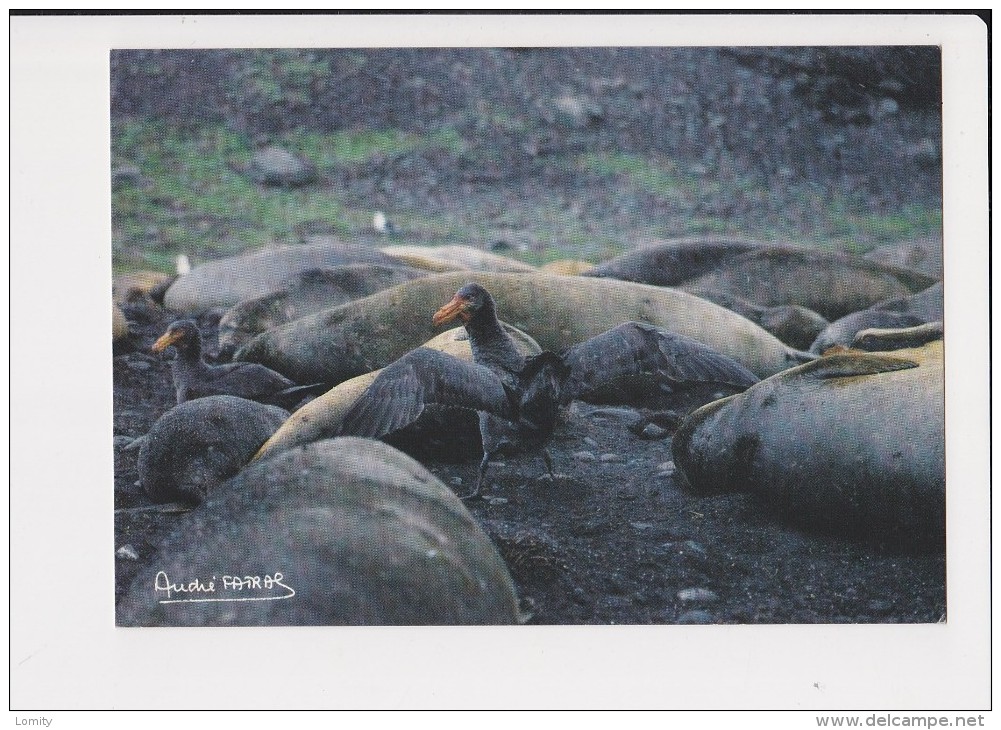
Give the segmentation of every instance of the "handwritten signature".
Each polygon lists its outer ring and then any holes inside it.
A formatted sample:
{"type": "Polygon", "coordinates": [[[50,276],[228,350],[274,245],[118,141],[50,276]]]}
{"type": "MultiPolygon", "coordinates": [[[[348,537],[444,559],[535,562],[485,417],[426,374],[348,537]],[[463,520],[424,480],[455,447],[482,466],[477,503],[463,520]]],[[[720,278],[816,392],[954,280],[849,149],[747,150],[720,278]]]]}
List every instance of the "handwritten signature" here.
{"type": "Polygon", "coordinates": [[[209,580],[197,579],[176,583],[171,580],[165,571],[160,571],[155,575],[154,588],[155,595],[167,594],[165,598],[159,599],[159,603],[256,601],[284,600],[293,597],[296,593],[294,589],[282,582],[285,578],[282,572],[276,572],[272,575],[250,576],[223,575],[220,582],[215,575],[209,580]],[[246,595],[265,591],[276,591],[284,589],[285,593],[276,595],[246,595]],[[187,597],[171,598],[185,594],[187,597]],[[217,592],[217,582],[220,588],[217,592]]]}

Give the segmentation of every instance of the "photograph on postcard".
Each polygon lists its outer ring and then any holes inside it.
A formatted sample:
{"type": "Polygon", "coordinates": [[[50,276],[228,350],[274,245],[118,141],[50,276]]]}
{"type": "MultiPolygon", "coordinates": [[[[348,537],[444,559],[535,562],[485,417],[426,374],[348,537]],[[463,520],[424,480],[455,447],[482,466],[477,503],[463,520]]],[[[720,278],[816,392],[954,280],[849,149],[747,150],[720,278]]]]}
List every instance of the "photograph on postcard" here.
{"type": "Polygon", "coordinates": [[[874,46],[117,49],[110,52],[115,598],[118,626],[626,624],[869,624],[946,622],[943,234],[942,54],[939,46],[874,46]]]}

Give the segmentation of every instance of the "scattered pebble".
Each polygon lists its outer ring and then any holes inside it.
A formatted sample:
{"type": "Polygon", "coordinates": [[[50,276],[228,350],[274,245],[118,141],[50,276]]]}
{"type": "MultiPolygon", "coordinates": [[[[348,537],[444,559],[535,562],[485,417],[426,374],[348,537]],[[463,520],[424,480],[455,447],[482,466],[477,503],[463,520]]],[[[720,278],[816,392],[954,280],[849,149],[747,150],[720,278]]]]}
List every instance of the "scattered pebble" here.
{"type": "Polygon", "coordinates": [[[572,457],[578,461],[587,462],[593,462],[597,460],[595,454],[589,451],[580,451],[572,453],[572,457]]]}
{"type": "Polygon", "coordinates": [[[706,611],[697,609],[684,612],[677,619],[677,624],[693,625],[710,624],[715,622],[713,615],[706,611]]]}
{"type": "Polygon", "coordinates": [[[707,554],[706,548],[699,543],[693,540],[685,540],[682,544],[688,551],[705,557],[707,554]]]}
{"type": "Polygon", "coordinates": [[[669,474],[673,474],[676,470],[676,464],[672,461],[666,461],[657,465],[657,469],[661,472],[669,474]]]}
{"type": "Polygon", "coordinates": [[[704,588],[688,588],[680,590],[677,594],[677,597],[680,601],[688,603],[711,603],[717,601],[719,597],[715,592],[704,588]]]}
{"type": "Polygon", "coordinates": [[[653,528],[653,524],[645,522],[629,522],[630,526],[637,530],[649,530],[653,528]]]}
{"type": "Polygon", "coordinates": [[[148,370],[152,367],[150,363],[143,360],[131,360],[126,363],[128,368],[134,371],[144,371],[148,370]]]}
{"type": "Polygon", "coordinates": [[[620,463],[624,461],[620,455],[613,453],[607,453],[601,455],[599,459],[601,463],[620,463]]]}
{"type": "Polygon", "coordinates": [[[586,436],[583,440],[585,444],[586,444],[594,448],[598,447],[598,442],[590,436],[586,436]]]}
{"type": "Polygon", "coordinates": [[[490,506],[496,506],[508,504],[509,500],[503,497],[485,497],[485,499],[490,506]]]}
{"type": "Polygon", "coordinates": [[[450,484],[454,486],[461,486],[463,482],[462,478],[458,476],[457,476],[450,478],[450,484]]]}
{"type": "Polygon", "coordinates": [[[669,435],[669,431],[653,423],[647,423],[639,434],[640,437],[647,440],[657,440],[662,439],[669,435]]]}
{"type": "Polygon", "coordinates": [[[131,545],[125,544],[116,551],[116,557],[131,560],[138,560],[139,556],[136,550],[131,545]]]}

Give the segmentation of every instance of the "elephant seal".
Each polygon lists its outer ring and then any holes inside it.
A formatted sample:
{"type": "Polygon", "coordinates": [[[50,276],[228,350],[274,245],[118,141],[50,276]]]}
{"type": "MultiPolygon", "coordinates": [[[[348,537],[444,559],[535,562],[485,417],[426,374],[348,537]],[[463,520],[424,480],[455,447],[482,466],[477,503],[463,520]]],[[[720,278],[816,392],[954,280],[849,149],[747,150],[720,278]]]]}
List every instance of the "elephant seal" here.
{"type": "Polygon", "coordinates": [[[483,251],[472,247],[455,245],[445,246],[423,246],[397,245],[381,248],[382,252],[408,265],[433,271],[466,270],[493,272],[531,272],[537,270],[533,266],[507,257],[483,251]]]}
{"type": "Polygon", "coordinates": [[[436,334],[430,315],[460,287],[472,280],[492,292],[503,319],[535,339],[543,349],[557,353],[630,320],[649,324],[695,339],[745,366],[759,377],[766,377],[804,360],[802,355],[746,319],[719,306],[680,291],[607,279],[556,276],[537,272],[526,274],[453,272],[422,278],[353,302],[305,317],[257,336],[235,354],[236,359],[262,363],[300,382],[325,382],[334,384],[387,365],[436,334]]]}
{"type": "Polygon", "coordinates": [[[936,280],[923,274],[877,263],[857,256],[789,246],[782,247],[770,246],[731,257],[708,273],[683,283],[680,287],[687,291],[708,291],[740,297],[765,307],[800,305],[816,312],[829,320],[835,320],[853,312],[868,308],[885,299],[910,295],[934,284],[936,280]]]}
{"type": "Polygon", "coordinates": [[[426,271],[404,266],[390,266],[379,264],[351,264],[337,267],[308,269],[295,275],[280,289],[269,294],[243,301],[226,311],[219,322],[219,339],[220,357],[228,359],[238,348],[263,331],[330,307],[336,306],[427,275],[426,271]]]}
{"type": "Polygon", "coordinates": [[[863,330],[857,333],[851,345],[851,349],[875,352],[882,352],[919,347],[925,344],[942,338],[944,333],[943,324],[940,320],[902,329],[881,329],[873,328],[863,330]]]}
{"type": "Polygon", "coordinates": [[[539,267],[540,270],[548,273],[571,276],[577,276],[591,270],[595,265],[585,260],[561,259],[560,260],[552,261],[539,267]]]}
{"type": "Polygon", "coordinates": [[[264,295],[280,289],[294,275],[308,269],[356,263],[379,264],[389,266],[397,265],[398,261],[368,246],[325,240],[310,244],[269,247],[246,254],[211,261],[197,266],[174,282],[167,291],[164,300],[165,307],[176,312],[195,313],[215,308],[229,308],[244,300],[264,295]]]}
{"type": "Polygon", "coordinates": [[[941,235],[926,237],[904,242],[884,245],[876,248],[864,254],[864,258],[883,264],[913,270],[927,275],[939,280],[943,280],[943,243],[941,235]]]}
{"type": "Polygon", "coordinates": [[[944,320],[944,293],[943,284],[939,282],[918,293],[908,296],[885,300],[874,305],[871,309],[885,311],[892,311],[916,316],[927,322],[944,320]]]}
{"type": "Polygon", "coordinates": [[[416,625],[517,624],[521,619],[511,576],[493,544],[461,502],[446,486],[417,462],[386,444],[366,439],[343,438],[318,442],[251,465],[210,494],[198,508],[181,518],[146,568],[139,572],[117,607],[117,624],[125,626],[416,625]]]}
{"type": "Polygon", "coordinates": [[[699,289],[690,291],[701,298],[706,299],[737,313],[754,322],[786,344],[799,350],[807,350],[818,336],[830,323],[824,317],[805,307],[794,305],[786,305],[774,307],[764,307],[744,299],[729,294],[699,289]]]}
{"type": "MultiPolygon", "coordinates": [[[[341,383],[296,411],[261,447],[253,459],[267,458],[287,449],[338,435],[343,418],[381,371],[382,369],[357,376],[341,383]]],[[[477,454],[481,451],[478,416],[474,412],[460,409],[442,409],[438,411],[429,408],[416,423],[394,437],[392,444],[412,455],[445,459],[455,459],[477,454]]],[[[438,350],[467,361],[473,361],[468,337],[461,326],[441,333],[421,346],[438,350]]],[[[539,345],[530,336],[502,322],[503,327],[513,338],[520,352],[526,356],[541,353],[539,345]]]]}
{"type": "Polygon", "coordinates": [[[113,304],[112,311],[112,338],[113,342],[118,342],[128,337],[129,333],[129,325],[124,314],[119,306],[113,304]]]}
{"type": "Polygon", "coordinates": [[[660,286],[675,286],[696,278],[713,270],[729,259],[747,252],[757,250],[770,245],[754,240],[730,237],[689,237],[649,243],[594,266],[581,274],[582,276],[608,278],[660,286]]]}
{"type": "Polygon", "coordinates": [[[138,271],[120,274],[114,277],[112,284],[112,291],[113,301],[117,304],[123,304],[141,300],[147,297],[155,301],[153,294],[168,282],[172,282],[176,277],[172,275],[153,271],[138,271]]]}
{"type": "Polygon", "coordinates": [[[917,546],[944,547],[945,508],[943,344],[940,340],[919,347],[886,354],[847,352],[826,357],[766,379],[742,393],[704,406],[684,419],[672,442],[675,461],[692,491],[701,494],[724,491],[751,491],[773,506],[780,515],[797,524],[822,528],[844,534],[917,546]]]}
{"type": "Polygon", "coordinates": [[[925,323],[923,319],[913,315],[896,312],[869,309],[853,313],[839,319],[832,323],[820,333],[808,350],[813,353],[822,354],[835,345],[847,347],[851,344],[857,333],[863,330],[876,328],[883,329],[897,329],[911,327],[925,323]]]}
{"type": "Polygon", "coordinates": [[[197,505],[218,484],[237,473],[250,459],[265,440],[275,432],[288,417],[288,412],[279,408],[232,396],[209,396],[180,404],[159,418],[142,440],[138,458],[139,484],[148,497],[155,503],[180,502],[197,505]]]}

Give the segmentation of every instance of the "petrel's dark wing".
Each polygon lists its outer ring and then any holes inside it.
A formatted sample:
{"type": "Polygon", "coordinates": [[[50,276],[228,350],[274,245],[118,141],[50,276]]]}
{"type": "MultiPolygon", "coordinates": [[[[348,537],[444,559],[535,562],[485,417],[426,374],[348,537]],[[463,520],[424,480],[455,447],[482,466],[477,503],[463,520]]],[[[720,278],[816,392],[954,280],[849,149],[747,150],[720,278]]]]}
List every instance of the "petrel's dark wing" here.
{"type": "Polygon", "coordinates": [[[643,378],[652,388],[668,391],[696,386],[725,386],[737,390],[743,390],[757,382],[758,378],[741,364],[695,340],[648,324],[628,322],[568,349],[562,357],[570,369],[570,375],[564,386],[561,400],[566,403],[574,399],[588,400],[602,390],[615,386],[617,381],[643,378]]]}
{"type": "Polygon", "coordinates": [[[435,350],[420,347],[408,353],[384,369],[344,417],[339,434],[380,438],[414,423],[427,406],[431,404],[487,412],[509,420],[517,419],[517,402],[508,392],[497,376],[487,368],[435,350]]]}
{"type": "Polygon", "coordinates": [[[266,397],[288,388],[295,387],[295,383],[282,375],[260,364],[240,362],[212,366],[200,372],[192,382],[188,383],[189,391],[207,394],[225,394],[254,400],[266,397]]]}

